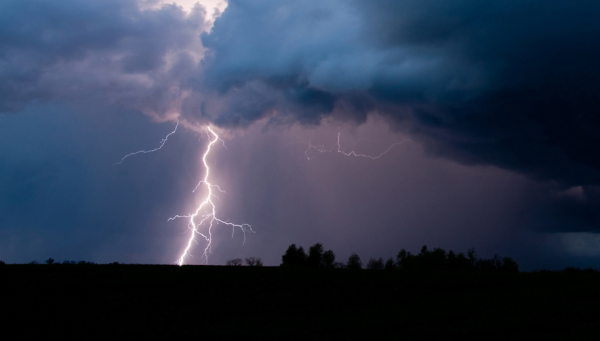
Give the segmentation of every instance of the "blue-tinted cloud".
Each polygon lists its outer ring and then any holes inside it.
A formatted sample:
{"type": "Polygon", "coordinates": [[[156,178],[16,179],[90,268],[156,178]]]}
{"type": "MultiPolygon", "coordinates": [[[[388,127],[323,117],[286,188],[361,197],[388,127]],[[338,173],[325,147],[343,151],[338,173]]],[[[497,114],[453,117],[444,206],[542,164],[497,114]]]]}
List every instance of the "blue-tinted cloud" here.
{"type": "MultiPolygon", "coordinates": [[[[203,42],[212,54],[205,71],[205,84],[225,94],[255,87],[255,82],[260,82],[281,95],[279,100],[299,106],[293,114],[298,120],[314,122],[334,111],[336,107],[352,108],[359,97],[359,110],[346,110],[357,119],[363,119],[366,112],[377,111],[397,121],[426,145],[431,152],[469,164],[492,164],[526,173],[537,178],[557,180],[566,185],[598,184],[600,165],[594,152],[600,145],[595,133],[600,127],[596,112],[600,101],[600,89],[597,83],[600,70],[594,61],[600,58],[600,24],[596,19],[600,11],[600,5],[592,1],[569,2],[565,1],[516,1],[500,2],[460,1],[447,2],[410,0],[377,2],[357,1],[265,1],[256,2],[232,1],[223,16],[217,20],[212,33],[203,36],[203,42]]],[[[224,111],[221,115],[236,124],[247,114],[241,107],[235,106],[235,113],[224,111]]],[[[270,99],[264,105],[270,109],[285,106],[270,99]]],[[[250,110],[250,117],[261,116],[250,110]]]]}
{"type": "Polygon", "coordinates": [[[172,109],[173,102],[181,97],[181,83],[194,66],[188,47],[196,42],[204,24],[204,9],[198,5],[189,15],[176,5],[168,5],[156,10],[141,10],[135,0],[109,0],[105,1],[79,0],[75,1],[33,0],[18,1],[8,0],[0,3],[0,112],[18,111],[28,103],[35,101],[62,102],[76,100],[97,101],[103,103],[118,103],[124,106],[160,115],[172,109]]]}
{"type": "Polygon", "coordinates": [[[540,225],[538,229],[592,231],[598,227],[596,186],[600,185],[600,160],[596,155],[599,148],[600,67],[596,66],[600,56],[600,3],[588,0],[460,1],[408,0],[397,1],[285,0],[231,1],[211,32],[205,34],[204,9],[198,5],[189,15],[174,4],[151,10],[141,10],[135,0],[78,1],[4,0],[0,5],[0,112],[16,112],[33,102],[76,102],[80,108],[110,105],[170,118],[176,115],[188,122],[210,122],[226,127],[246,127],[267,116],[274,123],[318,125],[326,116],[363,123],[370,112],[389,118],[395,127],[423,145],[427,153],[471,165],[491,165],[511,170],[543,182],[542,188],[531,196],[532,217],[552,212],[547,219],[531,219],[529,226],[540,225]],[[576,198],[562,193],[580,187],[583,194],[576,198]]]}

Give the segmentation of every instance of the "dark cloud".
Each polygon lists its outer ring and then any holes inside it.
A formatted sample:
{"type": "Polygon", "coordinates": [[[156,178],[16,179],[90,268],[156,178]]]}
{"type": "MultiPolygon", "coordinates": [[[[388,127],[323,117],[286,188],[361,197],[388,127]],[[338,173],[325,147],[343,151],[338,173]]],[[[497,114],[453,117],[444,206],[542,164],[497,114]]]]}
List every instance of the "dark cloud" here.
{"type": "MultiPolygon", "coordinates": [[[[346,94],[359,94],[368,99],[359,111],[378,111],[398,121],[426,146],[430,152],[469,164],[492,164],[526,173],[540,179],[555,180],[567,186],[600,183],[600,164],[595,154],[600,144],[596,132],[600,126],[597,112],[600,102],[599,69],[595,61],[600,58],[600,5],[593,1],[513,1],[503,2],[457,1],[450,2],[409,0],[376,2],[362,1],[262,1],[250,4],[232,0],[227,10],[216,22],[213,32],[203,36],[203,43],[213,54],[206,69],[206,84],[226,93],[254,81],[262,81],[274,91],[284,94],[283,99],[301,106],[295,114],[298,119],[313,121],[332,112],[336,102],[343,102],[346,107],[355,106],[346,94]]],[[[245,116],[242,108],[236,107],[236,116],[245,116]]]]}
{"type": "Polygon", "coordinates": [[[0,73],[3,79],[0,108],[5,111],[16,110],[33,100],[60,101],[85,98],[120,104],[155,115],[180,113],[189,121],[212,121],[223,126],[247,126],[268,115],[274,122],[317,124],[328,115],[363,123],[370,111],[392,118],[399,128],[426,146],[427,152],[469,164],[491,164],[527,174],[537,179],[557,181],[565,187],[600,184],[600,161],[594,155],[600,144],[596,133],[600,127],[597,109],[600,103],[599,70],[595,62],[600,59],[600,5],[593,1],[527,1],[485,2],[470,0],[448,2],[407,0],[375,2],[363,1],[232,1],[211,32],[201,34],[206,56],[198,66],[193,54],[204,26],[204,9],[198,5],[188,16],[181,8],[171,4],[154,10],[140,10],[136,1],[4,1],[0,16],[0,73]]]}
{"type": "MultiPolygon", "coordinates": [[[[233,0],[210,34],[203,35],[202,42],[211,52],[211,58],[206,60],[204,85],[219,90],[223,97],[235,92],[237,101],[258,82],[280,96],[271,95],[271,102],[262,102],[268,109],[261,115],[254,111],[247,117],[257,118],[281,107],[294,107],[293,118],[306,123],[317,123],[327,115],[363,122],[368,112],[376,112],[391,119],[396,127],[424,145],[427,153],[451,159],[469,165],[493,165],[523,173],[535,179],[555,183],[548,188],[556,199],[544,207],[558,207],[560,229],[588,230],[599,228],[592,212],[598,208],[596,200],[585,200],[576,204],[567,202],[560,195],[561,191],[577,186],[596,186],[600,184],[600,160],[596,155],[599,148],[600,68],[595,61],[600,60],[600,5],[594,1],[521,1],[485,2],[470,0],[448,2],[407,0],[403,1],[264,1],[249,3],[233,0]],[[587,221],[568,225],[566,217],[576,217],[587,221]]],[[[246,114],[245,108],[237,106],[233,114],[228,108],[218,113],[219,123],[237,125],[246,114]]]]}
{"type": "Polygon", "coordinates": [[[198,5],[188,16],[179,6],[168,5],[156,10],[140,10],[136,0],[78,1],[27,0],[23,1],[7,0],[0,5],[0,112],[18,111],[31,101],[49,101],[58,102],[86,98],[105,103],[117,103],[150,113],[162,114],[172,109],[172,103],[181,97],[181,83],[185,81],[184,76],[195,68],[186,49],[197,41],[204,24],[204,9],[198,5]]]}

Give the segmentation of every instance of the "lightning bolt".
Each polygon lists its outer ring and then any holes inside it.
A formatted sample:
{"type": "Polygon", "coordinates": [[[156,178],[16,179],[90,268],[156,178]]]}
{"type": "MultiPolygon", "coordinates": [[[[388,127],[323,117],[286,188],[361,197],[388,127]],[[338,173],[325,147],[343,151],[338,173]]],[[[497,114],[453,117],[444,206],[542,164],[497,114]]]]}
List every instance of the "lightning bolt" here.
{"type": "MultiPolygon", "coordinates": [[[[373,159],[378,159],[388,153],[392,148],[405,142],[412,142],[411,140],[407,139],[392,144],[384,151],[376,156],[361,154],[357,153],[353,150],[349,152],[342,151],[340,142],[341,134],[342,133],[338,132],[337,141],[337,152],[342,154],[346,156],[351,156],[368,158],[373,159]]],[[[312,142],[309,141],[309,145],[305,152],[305,156],[310,160],[308,152],[313,149],[321,153],[329,153],[333,152],[336,146],[333,146],[329,149],[325,149],[324,145],[312,145],[312,142]]]]}
{"type": "Polygon", "coordinates": [[[165,138],[161,140],[159,147],[156,148],[151,150],[141,150],[134,152],[128,154],[124,156],[123,157],[120,161],[114,164],[114,165],[118,165],[122,164],[125,159],[131,156],[138,154],[143,154],[155,152],[161,149],[167,141],[169,137],[170,136],[174,134],[177,130],[179,123],[177,120],[174,130],[168,134],[167,134],[165,138]]]}
{"type": "Polygon", "coordinates": [[[212,230],[213,226],[220,223],[232,227],[232,238],[236,228],[240,229],[244,236],[244,243],[246,238],[246,232],[254,232],[249,224],[236,224],[217,218],[216,207],[213,201],[216,197],[213,193],[213,187],[224,193],[219,186],[209,182],[210,169],[207,158],[211,151],[212,146],[219,141],[223,142],[219,137],[216,132],[209,127],[206,128],[209,138],[209,143],[202,159],[205,170],[204,177],[193,190],[194,193],[201,185],[204,185],[207,191],[206,197],[197,208],[193,214],[185,215],[177,215],[167,220],[170,221],[180,218],[189,218],[188,227],[190,230],[190,236],[185,248],[177,262],[178,265],[183,265],[186,259],[191,256],[190,251],[192,245],[196,240],[196,234],[205,239],[207,245],[204,249],[203,256],[207,263],[212,243],[212,230]],[[205,234],[199,230],[202,225],[208,225],[205,234]]]}

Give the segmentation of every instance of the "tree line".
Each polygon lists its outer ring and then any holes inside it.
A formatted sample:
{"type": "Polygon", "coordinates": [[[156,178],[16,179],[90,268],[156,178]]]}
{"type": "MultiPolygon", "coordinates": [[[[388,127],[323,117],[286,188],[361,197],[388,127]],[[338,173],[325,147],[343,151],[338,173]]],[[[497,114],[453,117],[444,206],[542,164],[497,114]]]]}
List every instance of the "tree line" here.
{"type": "MultiPolygon", "coordinates": [[[[400,250],[395,259],[390,258],[386,261],[382,258],[371,258],[366,265],[366,269],[375,270],[419,270],[442,271],[485,271],[518,272],[518,264],[510,257],[501,258],[497,255],[490,259],[482,259],[477,257],[474,249],[469,249],[467,253],[456,253],[451,250],[447,252],[440,248],[429,249],[424,245],[418,254],[412,254],[404,249],[400,250]]],[[[335,253],[331,250],[324,251],[321,242],[310,247],[307,254],[302,246],[297,247],[295,244],[291,244],[282,256],[281,267],[311,267],[359,269],[363,268],[362,259],[354,252],[345,263],[335,262],[335,253]]]]}

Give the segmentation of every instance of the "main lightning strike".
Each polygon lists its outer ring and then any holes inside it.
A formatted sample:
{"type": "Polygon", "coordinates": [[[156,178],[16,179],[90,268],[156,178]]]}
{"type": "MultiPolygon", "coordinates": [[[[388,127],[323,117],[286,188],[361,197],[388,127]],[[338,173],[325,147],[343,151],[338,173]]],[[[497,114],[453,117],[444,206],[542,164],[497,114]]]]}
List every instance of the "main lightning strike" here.
{"type": "MultiPolygon", "coordinates": [[[[342,133],[338,132],[337,141],[337,152],[342,154],[346,156],[351,156],[368,158],[373,159],[378,159],[388,153],[392,148],[405,142],[412,142],[411,140],[407,139],[392,144],[383,152],[376,156],[369,155],[356,153],[355,151],[346,152],[341,150],[341,146],[340,139],[341,134],[342,133]]],[[[334,145],[329,149],[325,149],[324,145],[315,146],[309,141],[309,146],[305,152],[305,156],[310,160],[308,153],[311,149],[313,149],[321,153],[330,153],[334,151],[335,147],[334,145]]]]}
{"type": "Polygon", "coordinates": [[[156,148],[151,150],[141,150],[134,152],[128,154],[124,156],[123,157],[120,161],[114,164],[114,165],[118,165],[122,164],[125,159],[131,156],[138,154],[143,154],[155,152],[161,149],[167,141],[169,137],[170,136],[174,134],[177,130],[179,123],[177,120],[174,130],[171,133],[167,134],[165,138],[161,140],[159,147],[156,148]]]}
{"type": "Polygon", "coordinates": [[[213,187],[224,193],[218,186],[209,182],[210,168],[208,164],[207,159],[212,147],[217,141],[221,140],[217,134],[208,126],[206,131],[210,132],[209,139],[209,143],[205,152],[203,155],[202,160],[205,170],[205,174],[203,180],[199,182],[193,192],[197,190],[200,185],[204,185],[207,191],[207,195],[198,207],[193,214],[180,216],[179,214],[167,220],[170,221],[179,218],[189,218],[188,226],[190,230],[190,236],[185,248],[177,262],[181,266],[190,255],[190,250],[195,240],[197,234],[203,237],[207,243],[203,253],[204,260],[208,261],[208,256],[212,243],[212,229],[214,225],[220,223],[232,227],[232,237],[236,228],[240,229],[244,236],[244,243],[246,232],[254,232],[249,224],[235,224],[218,218],[216,214],[216,207],[213,201],[213,197],[217,197],[213,193],[213,187]],[[206,222],[208,226],[206,233],[202,233],[199,228],[206,222]],[[196,219],[200,220],[196,224],[196,219]]]}

